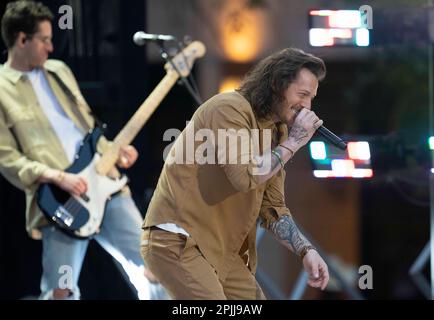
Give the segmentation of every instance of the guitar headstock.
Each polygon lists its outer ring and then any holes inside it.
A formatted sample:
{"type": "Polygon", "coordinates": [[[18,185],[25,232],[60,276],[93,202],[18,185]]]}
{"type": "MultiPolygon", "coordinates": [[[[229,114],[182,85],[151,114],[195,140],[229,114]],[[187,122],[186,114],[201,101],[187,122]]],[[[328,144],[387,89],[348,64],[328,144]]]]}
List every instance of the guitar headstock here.
{"type": "MultiPolygon", "coordinates": [[[[206,50],[205,45],[199,41],[195,41],[191,43],[174,57],[173,56],[172,60],[174,64],[179,71],[183,78],[184,77],[188,76],[196,59],[204,56],[206,50]]],[[[176,71],[168,61],[165,65],[166,72],[169,73],[173,72],[176,73],[176,71]]]]}

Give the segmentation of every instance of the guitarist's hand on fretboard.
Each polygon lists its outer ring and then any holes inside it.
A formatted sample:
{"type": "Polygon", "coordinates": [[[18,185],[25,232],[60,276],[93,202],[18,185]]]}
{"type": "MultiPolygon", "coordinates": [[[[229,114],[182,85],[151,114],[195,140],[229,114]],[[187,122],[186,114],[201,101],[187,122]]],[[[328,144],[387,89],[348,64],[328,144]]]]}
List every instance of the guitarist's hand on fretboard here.
{"type": "Polygon", "coordinates": [[[126,169],[130,168],[136,161],[138,157],[138,153],[134,146],[130,145],[122,147],[121,148],[119,154],[119,158],[116,164],[118,167],[126,169]]]}

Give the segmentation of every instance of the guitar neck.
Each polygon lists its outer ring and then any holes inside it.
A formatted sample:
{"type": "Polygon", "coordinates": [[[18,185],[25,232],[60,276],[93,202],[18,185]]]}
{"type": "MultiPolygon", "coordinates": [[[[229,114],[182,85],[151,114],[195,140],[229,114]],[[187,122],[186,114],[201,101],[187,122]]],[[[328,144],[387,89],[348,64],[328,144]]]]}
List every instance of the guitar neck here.
{"type": "Polygon", "coordinates": [[[118,160],[119,150],[122,147],[130,144],[145,124],[175,83],[179,77],[176,72],[169,72],[160,82],[154,90],[142,104],[125,126],[115,138],[110,148],[104,152],[100,160],[96,166],[97,172],[102,175],[106,175],[118,160]]]}

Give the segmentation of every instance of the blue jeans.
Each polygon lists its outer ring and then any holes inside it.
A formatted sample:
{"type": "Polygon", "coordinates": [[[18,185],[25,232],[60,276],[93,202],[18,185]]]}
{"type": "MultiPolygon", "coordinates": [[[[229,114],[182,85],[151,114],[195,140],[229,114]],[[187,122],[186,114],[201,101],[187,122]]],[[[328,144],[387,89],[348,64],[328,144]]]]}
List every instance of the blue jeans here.
{"type": "MultiPolygon", "coordinates": [[[[138,298],[143,300],[154,299],[168,299],[166,292],[160,284],[151,283],[144,275],[145,266],[140,253],[140,243],[142,216],[130,196],[119,195],[112,198],[107,204],[101,230],[94,238],[102,247],[106,251],[119,263],[122,274],[137,291],[138,298]]],[[[80,292],[78,285],[78,281],[89,240],[83,240],[75,239],[65,234],[54,226],[49,226],[42,229],[43,254],[42,259],[43,270],[41,281],[41,299],[53,299],[53,289],[59,288],[72,290],[71,299],[80,299],[80,292]]]]}

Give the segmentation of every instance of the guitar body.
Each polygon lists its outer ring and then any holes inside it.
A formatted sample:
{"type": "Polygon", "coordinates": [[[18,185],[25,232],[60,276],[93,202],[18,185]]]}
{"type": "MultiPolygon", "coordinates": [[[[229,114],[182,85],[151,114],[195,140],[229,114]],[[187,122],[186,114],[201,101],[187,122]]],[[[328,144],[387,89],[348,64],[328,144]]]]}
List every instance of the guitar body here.
{"type": "Polygon", "coordinates": [[[47,218],[64,232],[71,236],[82,239],[88,238],[98,233],[103,220],[105,207],[107,202],[112,195],[120,191],[127,184],[127,179],[125,175],[118,179],[114,179],[98,174],[96,170],[96,164],[99,160],[100,156],[96,151],[97,142],[101,136],[101,130],[96,128],[86,136],[83,142],[75,161],[65,172],[77,174],[85,178],[88,184],[88,189],[86,194],[79,197],[74,196],[52,184],[46,183],[40,185],[37,191],[37,202],[39,207],[47,218]]]}

